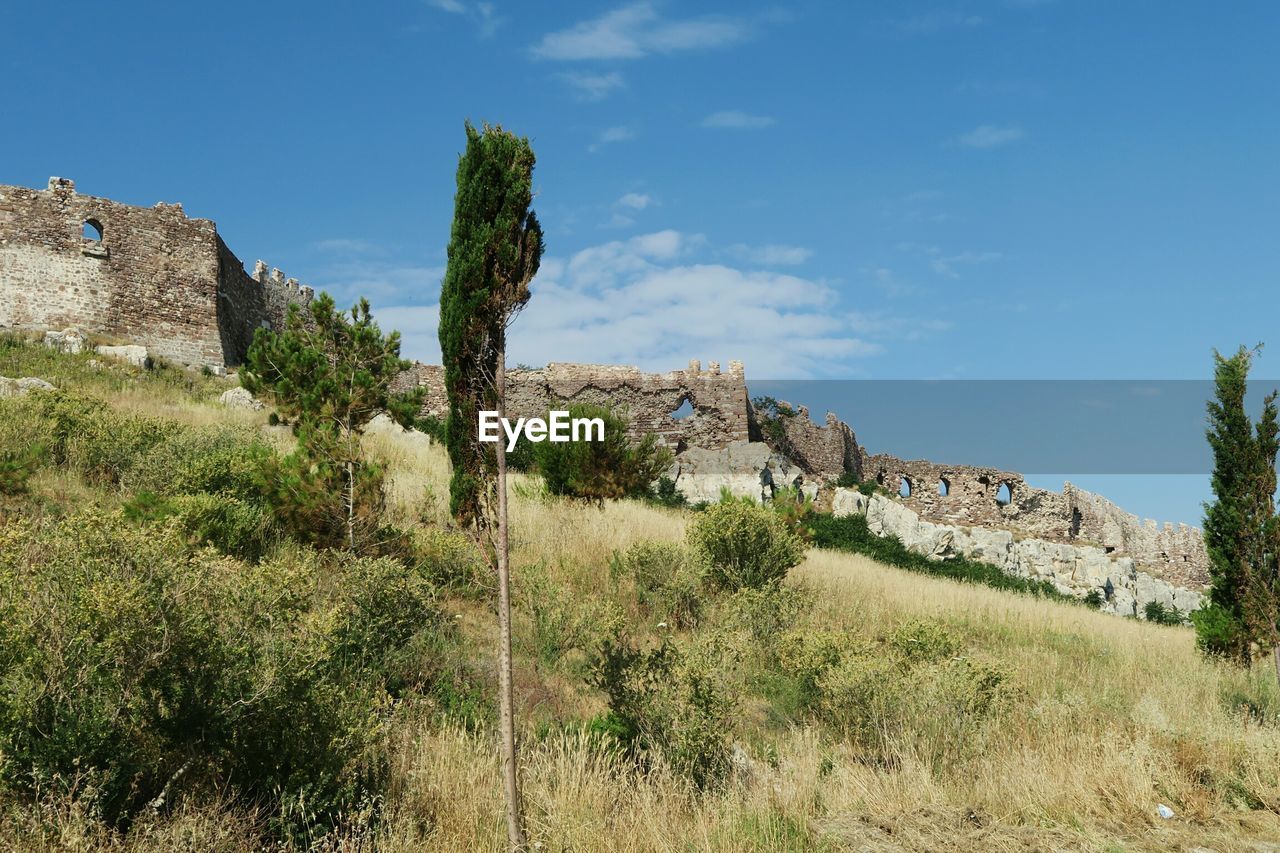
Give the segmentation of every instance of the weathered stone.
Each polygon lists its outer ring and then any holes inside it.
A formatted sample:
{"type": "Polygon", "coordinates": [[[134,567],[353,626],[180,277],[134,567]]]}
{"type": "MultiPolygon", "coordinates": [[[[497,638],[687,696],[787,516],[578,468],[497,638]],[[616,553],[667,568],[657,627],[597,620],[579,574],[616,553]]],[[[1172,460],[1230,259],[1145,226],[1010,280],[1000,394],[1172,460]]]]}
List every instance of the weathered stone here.
{"type": "Polygon", "coordinates": [[[835,488],[832,499],[832,515],[839,518],[857,514],[865,514],[867,509],[868,497],[855,489],[841,488],[835,488]]]}
{"type": "Polygon", "coordinates": [[[766,444],[742,440],[716,450],[693,447],[677,457],[668,473],[676,483],[676,487],[690,502],[717,501],[722,490],[726,488],[734,495],[764,502],[771,499],[778,488],[797,487],[810,498],[816,494],[817,484],[806,482],[803,471],[790,460],[775,453],[766,444]]]}
{"type": "Polygon", "coordinates": [[[897,537],[907,549],[937,560],[960,556],[993,564],[1012,575],[1047,581],[1064,594],[1082,597],[1097,589],[1104,594],[1103,611],[1121,615],[1142,615],[1147,602],[1156,601],[1185,613],[1196,610],[1204,599],[1201,594],[1135,569],[1133,558],[1108,554],[1102,547],[1078,546],[1032,538],[1016,538],[1008,531],[958,527],[924,520],[903,502],[874,493],[865,505],[851,498],[852,490],[840,489],[833,500],[833,510],[838,501],[843,515],[865,511],[869,530],[877,535],[897,537]]]}
{"type": "Polygon", "coordinates": [[[95,348],[95,352],[100,355],[122,361],[140,369],[147,369],[151,367],[151,359],[146,347],[137,345],[100,345],[95,348]]]}
{"type": "Polygon", "coordinates": [[[55,390],[55,386],[43,379],[32,377],[26,377],[15,379],[0,376],[0,397],[10,397],[21,396],[33,391],[48,391],[55,390]]]}
{"type": "Polygon", "coordinates": [[[77,328],[69,328],[60,332],[56,331],[49,331],[45,333],[43,341],[45,345],[66,354],[80,354],[87,345],[85,337],[77,328]]]}
{"type": "Polygon", "coordinates": [[[52,177],[46,191],[0,185],[5,215],[0,216],[0,327],[41,331],[76,327],[86,333],[124,339],[146,347],[154,354],[181,364],[223,366],[240,364],[257,327],[282,325],[289,304],[310,299],[310,289],[281,280],[250,277],[219,236],[213,221],[188,218],[180,205],[159,204],[152,208],[141,208],[76,193],[73,181],[52,177]],[[84,236],[87,225],[97,230],[92,238],[84,236]]]}
{"type": "Polygon", "coordinates": [[[261,410],[265,407],[263,403],[255,397],[247,390],[241,387],[236,387],[225,391],[219,398],[220,403],[226,407],[253,410],[261,410]]]}

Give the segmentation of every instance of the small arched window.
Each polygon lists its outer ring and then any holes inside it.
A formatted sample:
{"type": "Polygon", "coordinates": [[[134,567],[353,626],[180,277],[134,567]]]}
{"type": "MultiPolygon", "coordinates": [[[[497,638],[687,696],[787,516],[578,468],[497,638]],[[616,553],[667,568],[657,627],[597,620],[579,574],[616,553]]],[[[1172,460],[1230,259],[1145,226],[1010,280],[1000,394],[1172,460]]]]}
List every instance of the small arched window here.
{"type": "Polygon", "coordinates": [[[903,476],[901,480],[899,493],[901,497],[910,497],[912,491],[912,487],[910,481],[907,477],[903,476]]]}
{"type": "Polygon", "coordinates": [[[82,232],[85,239],[95,242],[101,242],[103,238],[103,229],[101,224],[97,219],[90,218],[83,222],[82,232]]]}
{"type": "Polygon", "coordinates": [[[945,497],[949,495],[950,485],[949,481],[945,477],[941,477],[938,482],[937,490],[939,495],[945,497]]]}
{"type": "Polygon", "coordinates": [[[685,395],[676,409],[670,412],[670,417],[674,420],[682,420],[691,417],[695,412],[689,397],[685,395]]]}
{"type": "Polygon", "coordinates": [[[996,503],[1001,506],[1008,506],[1011,502],[1011,488],[1008,483],[1002,482],[999,487],[996,494],[996,503]]]}

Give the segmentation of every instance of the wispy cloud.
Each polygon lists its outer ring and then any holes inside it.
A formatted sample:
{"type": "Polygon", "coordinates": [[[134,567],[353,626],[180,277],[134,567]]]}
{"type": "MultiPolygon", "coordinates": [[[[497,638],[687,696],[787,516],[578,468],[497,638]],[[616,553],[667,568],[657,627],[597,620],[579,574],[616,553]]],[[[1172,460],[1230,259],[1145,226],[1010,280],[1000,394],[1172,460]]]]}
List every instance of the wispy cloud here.
{"type": "Polygon", "coordinates": [[[805,263],[813,254],[812,250],[802,247],[778,244],[753,245],[735,244],[727,248],[728,253],[734,257],[747,263],[764,266],[797,265],[805,263]]]}
{"type": "Polygon", "coordinates": [[[572,88],[579,99],[586,101],[599,101],[606,98],[615,91],[625,86],[625,81],[619,72],[597,73],[570,71],[556,76],[565,82],[572,88]]]}
{"type": "Polygon", "coordinates": [[[501,24],[505,23],[506,19],[497,14],[494,4],[490,2],[476,2],[472,4],[465,3],[460,0],[425,0],[427,6],[451,14],[462,16],[470,19],[476,24],[478,32],[481,38],[487,38],[493,35],[501,24]]]}
{"type": "Polygon", "coordinates": [[[638,2],[618,8],[596,18],[580,22],[566,29],[546,34],[531,50],[535,58],[566,61],[635,59],[650,55],[721,47],[745,40],[750,35],[750,27],[746,21],[733,17],[714,15],[675,19],[664,18],[651,2],[638,2]]]}
{"type": "Polygon", "coordinates": [[[728,110],[710,114],[702,120],[701,126],[709,128],[750,129],[764,128],[776,124],[776,119],[770,116],[757,115],[735,110],[728,110]]]}
{"type": "Polygon", "coordinates": [[[964,147],[979,149],[987,149],[1010,144],[1023,139],[1025,135],[1024,131],[1017,125],[981,125],[961,135],[958,140],[959,144],[964,147]]]}
{"type": "MultiPolygon", "coordinates": [[[[510,359],[539,365],[551,361],[627,363],[651,370],[669,370],[695,358],[720,360],[743,359],[753,377],[799,378],[846,374],[850,371],[850,360],[881,353],[882,345],[863,339],[854,327],[865,320],[841,310],[838,291],[822,281],[771,272],[750,271],[723,264],[699,262],[698,256],[710,249],[701,236],[666,230],[590,247],[566,258],[547,258],[532,286],[533,298],[510,333],[510,359]]],[[[387,307],[376,313],[383,326],[403,331],[406,355],[429,361],[438,360],[437,315],[432,306],[387,307]]]]}
{"type": "Polygon", "coordinates": [[[960,277],[956,267],[988,263],[1000,260],[1003,256],[1003,253],[990,251],[978,252],[967,250],[953,255],[945,256],[935,249],[931,251],[934,256],[930,262],[931,268],[938,274],[954,278],[960,277]]]}
{"type": "Polygon", "coordinates": [[[332,238],[317,241],[312,245],[316,249],[323,252],[335,254],[376,254],[382,252],[381,247],[371,241],[355,238],[332,238]]]}
{"type": "Polygon", "coordinates": [[[588,146],[588,151],[593,153],[597,151],[604,145],[626,141],[635,138],[635,133],[630,127],[622,125],[606,128],[596,137],[596,141],[588,146]]]}
{"type": "Polygon", "coordinates": [[[631,192],[633,193],[627,193],[620,197],[615,204],[619,207],[628,208],[636,210],[643,210],[652,205],[657,203],[650,195],[631,192]]]}
{"type": "Polygon", "coordinates": [[[971,28],[983,25],[984,19],[980,16],[951,11],[936,10],[907,17],[895,22],[896,28],[907,35],[932,35],[947,30],[971,28]]]}

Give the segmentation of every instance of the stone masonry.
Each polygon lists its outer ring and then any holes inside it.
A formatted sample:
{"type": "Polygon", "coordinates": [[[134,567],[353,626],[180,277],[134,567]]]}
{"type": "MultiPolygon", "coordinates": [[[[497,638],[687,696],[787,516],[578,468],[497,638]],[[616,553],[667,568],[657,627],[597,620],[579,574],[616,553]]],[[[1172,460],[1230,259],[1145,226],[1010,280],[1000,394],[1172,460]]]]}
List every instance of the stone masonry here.
{"type": "Polygon", "coordinates": [[[189,365],[234,366],[242,361],[255,328],[281,324],[290,303],[308,301],[311,291],[277,272],[267,274],[263,264],[252,278],[221,239],[212,220],[188,218],[181,205],[160,203],[147,209],[78,194],[71,180],[52,177],[45,191],[0,185],[0,328],[57,332],[74,327],[90,335],[144,345],[152,355],[189,365]]]}

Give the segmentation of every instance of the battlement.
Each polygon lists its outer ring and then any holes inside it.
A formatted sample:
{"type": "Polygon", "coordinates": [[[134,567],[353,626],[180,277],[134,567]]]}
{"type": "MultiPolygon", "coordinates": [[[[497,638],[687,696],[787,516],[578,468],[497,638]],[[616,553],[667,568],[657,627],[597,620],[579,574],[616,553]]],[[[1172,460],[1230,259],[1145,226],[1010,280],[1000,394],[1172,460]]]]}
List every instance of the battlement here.
{"type": "Polygon", "coordinates": [[[299,284],[299,280],[295,278],[288,278],[277,268],[271,268],[269,272],[266,263],[260,259],[255,262],[255,266],[251,278],[262,285],[278,287],[305,300],[311,300],[314,296],[314,289],[307,285],[299,284]]]}

